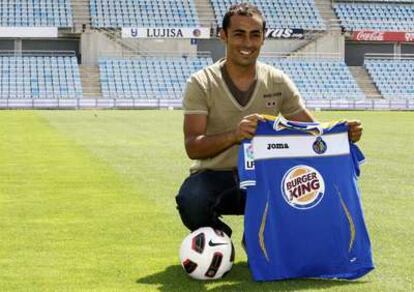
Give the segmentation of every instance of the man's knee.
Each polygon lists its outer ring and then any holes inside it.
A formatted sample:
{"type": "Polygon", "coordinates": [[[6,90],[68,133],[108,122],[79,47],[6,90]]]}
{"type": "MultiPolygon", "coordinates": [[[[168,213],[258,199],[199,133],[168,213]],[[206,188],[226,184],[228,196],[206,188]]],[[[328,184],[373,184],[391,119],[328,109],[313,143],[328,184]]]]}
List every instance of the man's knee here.
{"type": "Polygon", "coordinates": [[[221,221],[219,217],[221,211],[218,205],[221,199],[223,191],[227,189],[232,188],[235,183],[233,179],[232,172],[214,172],[205,171],[192,175],[186,179],[182,185],[176,198],[177,206],[182,221],[187,228],[193,231],[199,228],[208,226],[219,229],[231,236],[231,228],[221,221]]]}
{"type": "Polygon", "coordinates": [[[184,189],[182,187],[179,193],[176,197],[177,208],[184,225],[192,231],[197,229],[201,227],[208,226],[211,222],[213,214],[212,213],[212,205],[207,196],[201,193],[197,193],[188,189],[184,189]]]}

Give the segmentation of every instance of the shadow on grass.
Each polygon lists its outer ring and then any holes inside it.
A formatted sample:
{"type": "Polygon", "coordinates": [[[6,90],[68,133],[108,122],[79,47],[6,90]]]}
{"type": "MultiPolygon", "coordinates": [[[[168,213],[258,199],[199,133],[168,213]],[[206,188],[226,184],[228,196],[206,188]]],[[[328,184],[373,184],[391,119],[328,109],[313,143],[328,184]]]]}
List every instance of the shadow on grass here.
{"type": "Polygon", "coordinates": [[[313,289],[326,289],[345,286],[352,287],[363,285],[368,282],[361,280],[351,282],[351,281],[330,280],[310,279],[289,280],[269,282],[254,282],[252,279],[246,263],[242,262],[234,265],[230,273],[223,279],[215,281],[200,281],[194,280],[187,276],[180,265],[173,265],[168,267],[163,271],[141,278],[137,279],[136,283],[141,284],[152,285],[160,291],[238,291],[293,291],[313,289]]]}

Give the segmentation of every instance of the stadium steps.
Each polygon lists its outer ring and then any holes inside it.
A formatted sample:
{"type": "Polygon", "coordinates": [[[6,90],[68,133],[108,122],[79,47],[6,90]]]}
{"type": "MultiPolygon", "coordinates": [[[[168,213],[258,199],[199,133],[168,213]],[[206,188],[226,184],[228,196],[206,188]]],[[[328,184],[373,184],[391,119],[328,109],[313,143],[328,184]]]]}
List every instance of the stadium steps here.
{"type": "Polygon", "coordinates": [[[352,75],[360,88],[367,98],[384,98],[378,90],[370,76],[365,68],[361,66],[348,66],[349,69],[352,75]]]}
{"type": "Polygon", "coordinates": [[[289,53],[289,56],[293,56],[292,57],[302,53],[302,52],[307,51],[310,46],[314,45],[315,42],[319,39],[326,35],[328,33],[325,31],[314,31],[312,32],[306,32],[305,34],[306,42],[300,45],[289,53]]]}
{"type": "Polygon", "coordinates": [[[89,7],[89,0],[71,0],[72,11],[73,17],[73,32],[80,33],[90,29],[91,25],[91,17],[89,7]]]}
{"type": "Polygon", "coordinates": [[[198,16],[200,23],[202,27],[215,27],[215,19],[213,10],[209,0],[194,0],[194,2],[198,16]]]}
{"type": "Polygon", "coordinates": [[[83,94],[85,98],[91,98],[102,97],[102,92],[100,82],[99,66],[92,66],[80,65],[80,69],[79,67],[80,72],[81,82],[83,90],[83,94]]]}
{"type": "Polygon", "coordinates": [[[319,0],[315,2],[316,6],[328,29],[324,31],[308,31],[305,36],[308,41],[295,49],[288,55],[294,56],[311,51],[314,51],[313,48],[318,45],[318,41],[319,41],[323,38],[330,38],[330,35],[335,34],[341,30],[338,19],[335,13],[330,0],[319,0]]]}
{"type": "Polygon", "coordinates": [[[315,2],[316,6],[318,9],[321,16],[327,25],[329,30],[335,29],[340,31],[339,20],[333,8],[332,4],[332,0],[316,0],[315,2]]]}

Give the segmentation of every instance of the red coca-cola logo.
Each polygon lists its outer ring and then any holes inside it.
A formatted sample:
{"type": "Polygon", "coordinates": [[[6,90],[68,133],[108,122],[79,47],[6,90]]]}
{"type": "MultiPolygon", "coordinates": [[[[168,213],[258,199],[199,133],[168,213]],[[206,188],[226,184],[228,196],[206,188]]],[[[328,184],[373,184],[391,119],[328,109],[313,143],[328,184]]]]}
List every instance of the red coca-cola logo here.
{"type": "Polygon", "coordinates": [[[408,32],[406,33],[405,34],[405,40],[408,42],[413,42],[414,40],[414,32],[408,32]]]}
{"type": "Polygon", "coordinates": [[[378,31],[359,31],[356,36],[355,39],[361,41],[384,41],[384,32],[378,31]]]}

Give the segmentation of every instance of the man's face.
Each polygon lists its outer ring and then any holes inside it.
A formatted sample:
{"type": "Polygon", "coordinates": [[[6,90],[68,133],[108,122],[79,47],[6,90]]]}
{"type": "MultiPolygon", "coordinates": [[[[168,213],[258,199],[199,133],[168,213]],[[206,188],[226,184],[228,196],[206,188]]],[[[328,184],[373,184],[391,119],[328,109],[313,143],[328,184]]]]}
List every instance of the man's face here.
{"type": "Polygon", "coordinates": [[[226,34],[223,30],[220,38],[227,44],[227,61],[234,63],[236,65],[247,67],[255,63],[259,55],[261,47],[264,41],[263,23],[261,18],[257,15],[250,16],[234,15],[231,18],[229,27],[226,34]]]}

